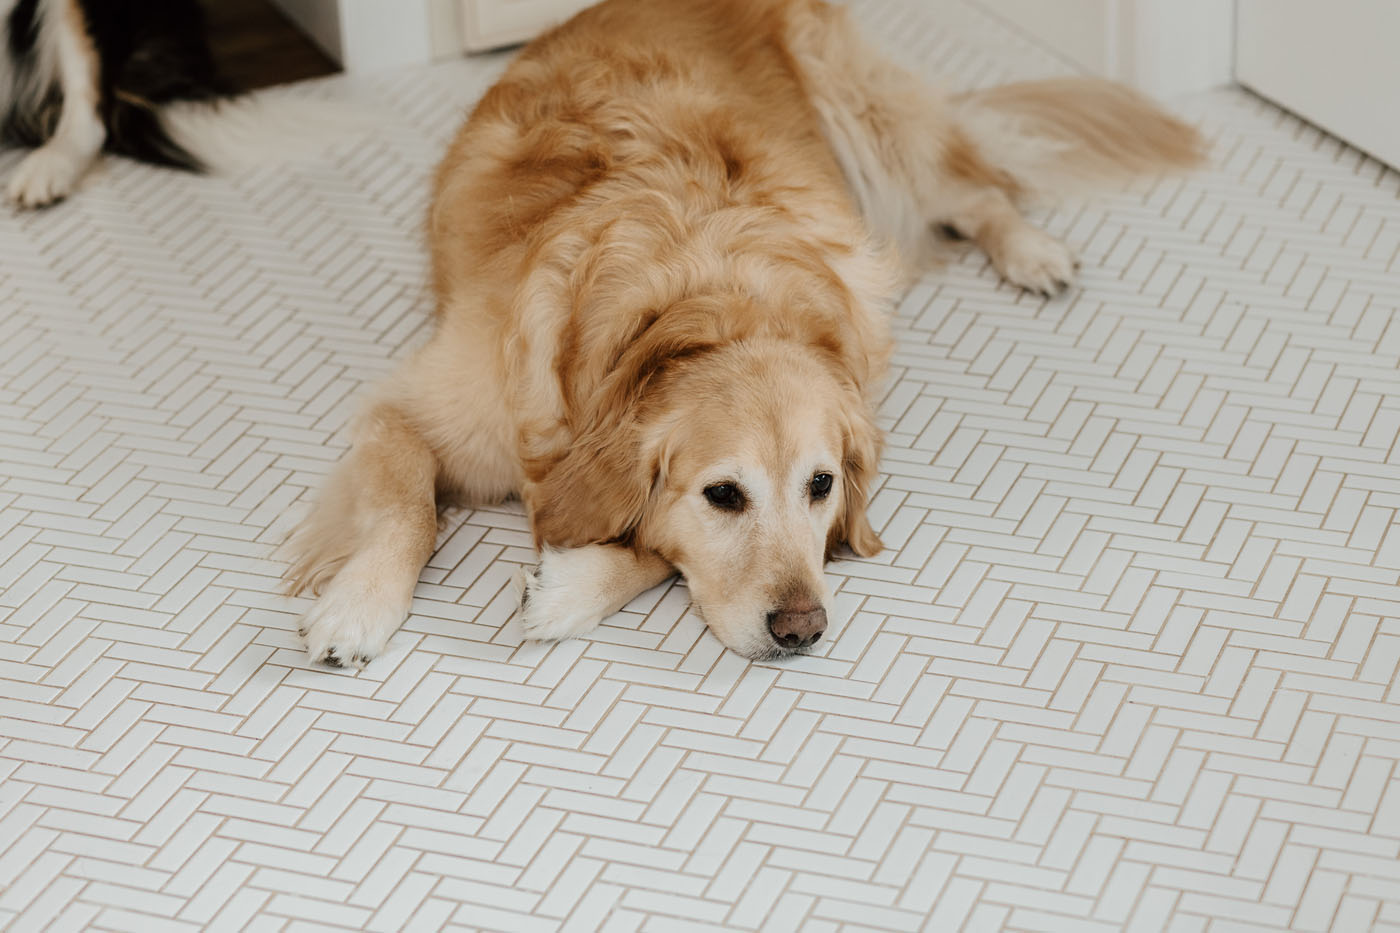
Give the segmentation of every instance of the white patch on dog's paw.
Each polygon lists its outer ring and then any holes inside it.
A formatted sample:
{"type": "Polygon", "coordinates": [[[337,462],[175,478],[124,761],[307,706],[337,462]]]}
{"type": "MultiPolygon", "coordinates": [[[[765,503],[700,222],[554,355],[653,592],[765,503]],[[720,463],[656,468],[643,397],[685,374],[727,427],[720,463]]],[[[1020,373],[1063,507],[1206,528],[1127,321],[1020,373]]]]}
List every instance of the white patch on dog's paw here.
{"type": "Polygon", "coordinates": [[[89,159],[60,146],[44,146],[30,153],[13,172],[7,187],[7,198],[20,207],[32,209],[46,206],[69,195],[75,188],[88,166],[89,159]]]}
{"type": "Polygon", "coordinates": [[[593,631],[612,608],[602,603],[604,598],[598,591],[608,568],[598,559],[598,549],[589,547],[558,549],[545,547],[541,552],[539,565],[522,571],[523,585],[519,617],[526,638],[533,640],[556,640],[580,636],[593,631]]]}
{"type": "Polygon", "coordinates": [[[308,657],[312,663],[324,663],[334,667],[352,667],[360,669],[384,651],[388,641],[407,616],[412,599],[412,587],[406,592],[369,574],[357,573],[348,564],[332,581],[301,621],[299,632],[307,645],[308,657]]]}
{"type": "Polygon", "coordinates": [[[1022,288],[1047,296],[1053,296],[1067,289],[1074,281],[1077,262],[1071,250],[1057,239],[1031,226],[1023,226],[1008,236],[998,256],[993,257],[999,271],[1006,280],[1022,288]]]}

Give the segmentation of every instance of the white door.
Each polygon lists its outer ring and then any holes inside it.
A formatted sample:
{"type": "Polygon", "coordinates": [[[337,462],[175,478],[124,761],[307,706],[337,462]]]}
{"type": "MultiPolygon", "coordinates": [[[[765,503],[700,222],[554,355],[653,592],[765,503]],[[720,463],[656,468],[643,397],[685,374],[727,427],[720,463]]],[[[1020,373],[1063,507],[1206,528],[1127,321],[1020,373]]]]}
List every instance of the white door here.
{"type": "Polygon", "coordinates": [[[1236,75],[1238,82],[1391,165],[1400,167],[1400,56],[1395,52],[1400,39],[1400,1],[1384,0],[1237,0],[1236,75]]]}

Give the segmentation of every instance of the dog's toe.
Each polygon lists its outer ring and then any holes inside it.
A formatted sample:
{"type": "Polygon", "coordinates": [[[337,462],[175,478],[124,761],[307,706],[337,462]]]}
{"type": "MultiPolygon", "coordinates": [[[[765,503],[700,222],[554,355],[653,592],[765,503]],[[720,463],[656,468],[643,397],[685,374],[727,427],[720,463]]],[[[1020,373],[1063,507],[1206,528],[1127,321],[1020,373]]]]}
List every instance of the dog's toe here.
{"type": "Polygon", "coordinates": [[[389,638],[398,627],[407,613],[408,599],[387,597],[369,581],[360,581],[342,572],[329,586],[302,619],[298,630],[306,645],[309,661],[333,667],[362,669],[384,651],[389,638]]]}
{"type": "Polygon", "coordinates": [[[47,206],[62,199],[72,192],[85,168],[84,160],[60,147],[46,146],[32,151],[16,168],[7,185],[6,196],[12,203],[22,208],[33,209],[47,206]]]}
{"type": "Polygon", "coordinates": [[[1062,293],[1073,284],[1078,263],[1070,249],[1053,237],[1027,225],[1008,238],[1002,250],[993,258],[998,270],[1007,281],[1024,289],[1049,297],[1062,293]]]}

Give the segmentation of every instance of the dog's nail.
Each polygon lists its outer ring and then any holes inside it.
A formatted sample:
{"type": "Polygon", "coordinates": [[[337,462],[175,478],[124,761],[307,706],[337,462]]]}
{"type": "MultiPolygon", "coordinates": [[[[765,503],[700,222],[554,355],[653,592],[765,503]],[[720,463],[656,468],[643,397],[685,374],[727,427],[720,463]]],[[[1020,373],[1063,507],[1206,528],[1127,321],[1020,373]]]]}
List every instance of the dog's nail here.
{"type": "Polygon", "coordinates": [[[322,660],[327,665],[331,667],[338,668],[343,667],[342,661],[336,654],[336,648],[331,648],[326,653],[322,660]]]}
{"type": "Polygon", "coordinates": [[[523,609],[530,603],[532,584],[536,579],[536,575],[538,571],[538,567],[524,572],[521,583],[520,607],[523,609]]]}

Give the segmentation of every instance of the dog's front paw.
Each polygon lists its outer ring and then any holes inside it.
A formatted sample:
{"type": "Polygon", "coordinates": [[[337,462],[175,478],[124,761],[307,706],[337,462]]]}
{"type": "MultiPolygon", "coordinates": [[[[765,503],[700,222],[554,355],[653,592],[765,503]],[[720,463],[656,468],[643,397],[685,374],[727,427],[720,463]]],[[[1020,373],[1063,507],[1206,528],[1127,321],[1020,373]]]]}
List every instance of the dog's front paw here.
{"type": "Polygon", "coordinates": [[[522,570],[520,620],[526,638],[533,640],[556,640],[580,636],[594,630],[601,622],[605,614],[590,597],[589,580],[577,580],[572,564],[577,561],[566,555],[577,555],[580,549],[558,550],[546,548],[541,554],[540,563],[533,568],[522,570]]]}
{"type": "Polygon", "coordinates": [[[406,617],[411,600],[411,590],[405,594],[389,592],[390,588],[350,572],[345,567],[332,581],[301,621],[299,632],[306,644],[310,661],[336,667],[352,667],[360,669],[383,652],[389,639],[406,617]]]}
{"type": "Polygon", "coordinates": [[[1061,293],[1073,283],[1078,264],[1072,251],[1057,239],[1033,227],[1024,226],[1009,235],[998,254],[993,256],[997,269],[1006,280],[1020,287],[1049,297],[1061,293]]]}
{"type": "Polygon", "coordinates": [[[19,207],[30,209],[43,207],[70,195],[87,167],[87,160],[61,147],[45,146],[30,153],[13,172],[7,187],[7,198],[19,207]]]}

